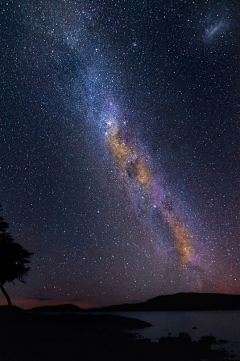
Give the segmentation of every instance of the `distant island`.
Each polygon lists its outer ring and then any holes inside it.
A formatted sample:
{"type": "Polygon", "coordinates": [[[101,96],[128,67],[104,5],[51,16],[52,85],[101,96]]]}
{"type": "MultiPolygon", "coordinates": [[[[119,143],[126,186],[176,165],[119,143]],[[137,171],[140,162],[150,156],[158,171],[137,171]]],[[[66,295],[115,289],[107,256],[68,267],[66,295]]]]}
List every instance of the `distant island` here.
{"type": "Polygon", "coordinates": [[[160,311],[203,311],[226,310],[240,310],[240,295],[217,294],[213,293],[179,293],[172,295],[165,295],[156,297],[145,302],[133,304],[125,304],[105,307],[98,309],[92,309],[92,311],[160,311]]]}
{"type": "MultiPolygon", "coordinates": [[[[122,311],[197,311],[232,310],[240,310],[240,295],[217,294],[213,293],[177,293],[179,294],[159,296],[142,303],[117,305],[99,308],[88,309],[88,311],[98,312],[113,311],[121,312],[122,311]]],[[[83,310],[77,306],[69,304],[64,304],[66,305],[37,307],[30,310],[30,311],[45,312],[79,312],[83,310]]]]}
{"type": "Polygon", "coordinates": [[[35,307],[33,308],[28,311],[41,312],[77,312],[82,311],[82,309],[75,305],[71,304],[65,304],[61,305],[45,306],[35,307]]]}
{"type": "Polygon", "coordinates": [[[145,302],[133,304],[125,304],[105,307],[98,309],[92,309],[92,311],[160,311],[203,311],[226,310],[240,310],[240,295],[217,294],[213,293],[179,293],[172,295],[165,295],[156,297],[145,302]]]}

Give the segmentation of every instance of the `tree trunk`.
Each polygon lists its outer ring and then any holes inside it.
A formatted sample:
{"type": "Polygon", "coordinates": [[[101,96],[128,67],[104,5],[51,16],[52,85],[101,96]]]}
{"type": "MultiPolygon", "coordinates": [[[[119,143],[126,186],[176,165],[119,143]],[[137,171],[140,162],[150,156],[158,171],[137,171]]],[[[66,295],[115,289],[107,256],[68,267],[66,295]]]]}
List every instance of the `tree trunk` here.
{"type": "Polygon", "coordinates": [[[2,291],[7,300],[9,306],[12,306],[12,304],[9,296],[3,286],[3,285],[4,284],[0,285],[0,288],[2,291]]]}

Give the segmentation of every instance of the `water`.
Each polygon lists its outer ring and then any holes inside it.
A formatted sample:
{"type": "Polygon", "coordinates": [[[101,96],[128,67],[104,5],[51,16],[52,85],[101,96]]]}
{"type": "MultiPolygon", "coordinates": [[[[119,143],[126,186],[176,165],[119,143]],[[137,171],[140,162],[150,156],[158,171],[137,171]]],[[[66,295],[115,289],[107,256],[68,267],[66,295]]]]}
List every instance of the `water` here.
{"type": "Polygon", "coordinates": [[[218,340],[225,340],[229,342],[220,346],[213,346],[217,348],[224,348],[228,351],[230,355],[234,355],[233,360],[240,360],[240,311],[187,311],[181,312],[176,311],[172,312],[103,312],[105,313],[140,319],[153,325],[153,327],[132,331],[142,337],[151,339],[153,341],[157,341],[158,338],[170,336],[178,336],[180,332],[187,332],[193,341],[198,341],[201,336],[214,336],[218,340]]]}

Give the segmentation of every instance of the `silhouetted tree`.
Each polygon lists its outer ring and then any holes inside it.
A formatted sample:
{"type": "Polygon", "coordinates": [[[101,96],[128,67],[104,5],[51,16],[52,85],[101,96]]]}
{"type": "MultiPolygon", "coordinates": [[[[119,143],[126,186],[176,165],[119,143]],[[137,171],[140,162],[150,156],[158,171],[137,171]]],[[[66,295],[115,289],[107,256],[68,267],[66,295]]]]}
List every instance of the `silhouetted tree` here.
{"type": "MultiPolygon", "coordinates": [[[[4,287],[4,284],[10,282],[14,283],[14,280],[18,280],[21,282],[25,283],[23,276],[28,272],[30,268],[25,266],[25,264],[30,262],[30,258],[33,253],[30,253],[19,244],[14,242],[14,240],[8,231],[8,223],[4,222],[2,217],[0,217],[0,288],[7,300],[9,306],[12,306],[11,300],[4,287]]],[[[0,206],[0,212],[2,207],[0,206]]]]}

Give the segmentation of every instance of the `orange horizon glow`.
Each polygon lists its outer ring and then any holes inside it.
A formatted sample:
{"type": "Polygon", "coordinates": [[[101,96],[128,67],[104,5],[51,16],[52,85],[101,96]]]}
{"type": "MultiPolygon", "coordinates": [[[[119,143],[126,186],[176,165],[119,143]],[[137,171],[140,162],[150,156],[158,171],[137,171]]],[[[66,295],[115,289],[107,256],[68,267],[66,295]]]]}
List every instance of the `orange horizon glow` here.
{"type": "MultiPolygon", "coordinates": [[[[70,302],[66,301],[49,300],[41,301],[43,300],[29,299],[11,299],[12,305],[26,310],[29,309],[36,307],[47,306],[54,306],[68,304],[70,303],[77,306],[82,309],[87,309],[97,307],[96,304],[91,303],[87,302],[77,301],[70,302]]],[[[4,299],[0,299],[0,306],[6,306],[8,302],[4,299]]]]}

